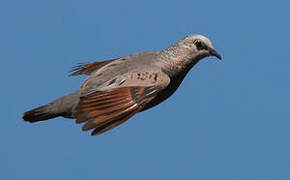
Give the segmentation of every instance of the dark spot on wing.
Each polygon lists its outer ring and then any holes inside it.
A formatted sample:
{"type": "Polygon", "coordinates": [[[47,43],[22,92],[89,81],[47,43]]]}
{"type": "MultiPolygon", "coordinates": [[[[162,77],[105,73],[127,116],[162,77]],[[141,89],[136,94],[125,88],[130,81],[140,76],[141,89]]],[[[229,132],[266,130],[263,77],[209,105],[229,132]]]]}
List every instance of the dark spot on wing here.
{"type": "Polygon", "coordinates": [[[157,72],[154,76],[154,80],[157,81],[158,76],[157,72]]]}
{"type": "Polygon", "coordinates": [[[123,79],[125,80],[123,80],[118,84],[121,85],[127,80],[123,79]]]}
{"type": "Polygon", "coordinates": [[[110,81],[107,85],[108,86],[109,86],[117,81],[115,80],[117,79],[114,79],[110,81]]]}
{"type": "Polygon", "coordinates": [[[142,78],[140,73],[137,73],[137,79],[140,80],[142,78]]]}

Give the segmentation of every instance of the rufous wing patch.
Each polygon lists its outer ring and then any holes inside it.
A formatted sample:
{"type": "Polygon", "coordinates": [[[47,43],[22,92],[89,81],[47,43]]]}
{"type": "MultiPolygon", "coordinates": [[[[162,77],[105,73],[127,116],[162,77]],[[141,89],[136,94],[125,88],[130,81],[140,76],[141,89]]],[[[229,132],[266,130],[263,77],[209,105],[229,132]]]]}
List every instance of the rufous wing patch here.
{"type": "Polygon", "coordinates": [[[81,64],[83,63],[78,64],[72,68],[69,72],[71,74],[68,76],[84,75],[88,75],[92,72],[99,69],[104,66],[117,59],[111,59],[111,60],[96,62],[85,64],[81,64]]]}
{"type": "Polygon", "coordinates": [[[144,105],[151,100],[158,91],[155,87],[122,87],[116,89],[104,91],[96,91],[85,96],[81,98],[80,102],[74,111],[74,117],[76,117],[76,123],[81,123],[86,122],[82,128],[85,132],[87,130],[94,129],[92,135],[100,134],[119,125],[127,120],[137,113],[141,111],[144,105]]]}

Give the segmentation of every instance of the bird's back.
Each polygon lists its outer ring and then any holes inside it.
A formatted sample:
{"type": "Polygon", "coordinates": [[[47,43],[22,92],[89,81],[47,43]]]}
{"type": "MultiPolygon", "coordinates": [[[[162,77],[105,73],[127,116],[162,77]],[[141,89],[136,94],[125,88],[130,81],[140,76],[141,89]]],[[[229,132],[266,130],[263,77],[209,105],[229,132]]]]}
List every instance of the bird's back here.
{"type": "Polygon", "coordinates": [[[93,90],[101,90],[107,87],[108,86],[108,82],[112,81],[116,81],[118,79],[122,80],[121,79],[129,74],[133,72],[140,71],[144,69],[150,69],[159,68],[156,66],[154,66],[154,62],[159,52],[160,51],[149,51],[151,52],[146,52],[135,54],[130,56],[126,56],[121,58],[115,59],[98,69],[97,69],[90,73],[90,74],[86,81],[82,84],[81,89],[81,91],[85,93],[90,91],[93,90]]]}

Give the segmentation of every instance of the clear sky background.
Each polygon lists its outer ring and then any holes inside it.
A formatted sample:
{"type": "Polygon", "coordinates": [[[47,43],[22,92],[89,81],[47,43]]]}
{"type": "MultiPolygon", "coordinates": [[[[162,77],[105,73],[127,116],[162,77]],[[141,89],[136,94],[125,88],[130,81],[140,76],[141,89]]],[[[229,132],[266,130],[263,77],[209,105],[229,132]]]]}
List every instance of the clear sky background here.
{"type": "Polygon", "coordinates": [[[164,1],[148,0],[144,1],[122,0],[111,1],[105,0],[70,1],[60,0],[0,0],[0,25],[1,99],[0,107],[2,114],[0,130],[0,179],[27,180],[84,180],[114,180],[118,179],[131,180],[165,179],[170,180],[180,179],[219,180],[290,180],[290,59],[290,24],[289,1],[284,0],[268,1],[218,1],[168,0],[164,1]],[[158,50],[167,47],[184,36],[193,33],[199,33],[207,36],[212,40],[215,47],[223,56],[223,61],[219,62],[213,57],[207,58],[192,69],[174,95],[159,106],[135,116],[120,127],[99,136],[91,137],[88,132],[81,132],[81,126],[75,124],[74,120],[61,118],[35,124],[26,123],[21,120],[22,112],[49,102],[78,88],[86,77],[67,77],[69,69],[77,63],[101,60],[128,55],[143,51],[158,50]]]}

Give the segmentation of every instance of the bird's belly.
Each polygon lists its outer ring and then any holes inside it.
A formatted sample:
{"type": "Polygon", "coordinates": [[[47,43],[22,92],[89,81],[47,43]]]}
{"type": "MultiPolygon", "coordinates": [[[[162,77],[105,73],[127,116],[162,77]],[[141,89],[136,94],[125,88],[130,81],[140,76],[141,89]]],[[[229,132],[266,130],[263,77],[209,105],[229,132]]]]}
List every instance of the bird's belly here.
{"type": "Polygon", "coordinates": [[[179,87],[185,76],[183,74],[179,76],[174,78],[171,78],[171,82],[166,89],[162,90],[158,95],[147,104],[145,105],[143,110],[142,111],[146,110],[150,108],[159,104],[171,96],[177,89],[179,87]]]}

